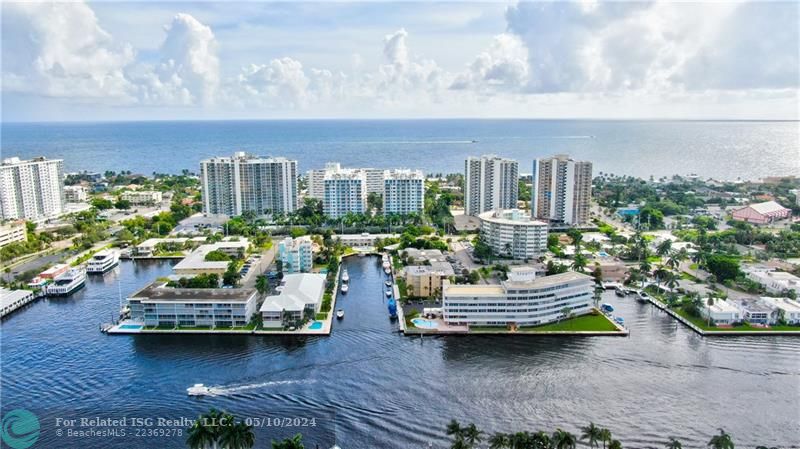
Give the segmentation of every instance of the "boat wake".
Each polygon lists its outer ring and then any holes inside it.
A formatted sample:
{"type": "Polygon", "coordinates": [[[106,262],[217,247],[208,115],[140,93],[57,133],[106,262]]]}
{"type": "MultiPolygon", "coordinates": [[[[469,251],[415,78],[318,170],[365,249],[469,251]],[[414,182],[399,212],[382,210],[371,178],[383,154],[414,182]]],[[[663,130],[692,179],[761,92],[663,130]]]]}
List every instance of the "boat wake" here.
{"type": "Polygon", "coordinates": [[[224,386],[216,386],[208,388],[208,395],[213,396],[226,396],[248,391],[276,386],[286,385],[301,384],[314,383],[314,380],[283,380],[281,381],[272,381],[240,385],[224,386]]]}

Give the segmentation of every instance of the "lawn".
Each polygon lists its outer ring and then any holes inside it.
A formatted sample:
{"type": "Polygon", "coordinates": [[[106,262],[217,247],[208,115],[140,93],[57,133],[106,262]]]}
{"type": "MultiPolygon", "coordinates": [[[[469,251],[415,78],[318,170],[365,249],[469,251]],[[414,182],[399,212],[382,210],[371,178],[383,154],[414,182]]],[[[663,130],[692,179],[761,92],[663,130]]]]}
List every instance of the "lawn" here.
{"type": "Polygon", "coordinates": [[[705,331],[758,331],[762,332],[779,331],[795,331],[800,333],[800,326],[781,326],[777,325],[766,328],[764,327],[755,327],[747,324],[731,327],[722,327],[708,326],[706,320],[690,315],[682,308],[674,308],[672,310],[699,328],[705,331]]]}
{"type": "MultiPolygon", "coordinates": [[[[606,332],[619,330],[606,317],[600,314],[596,315],[589,314],[576,317],[558,322],[532,327],[520,327],[517,332],[526,333],[551,332],[555,331],[568,332],[596,332],[601,331],[606,332]]],[[[506,331],[506,327],[498,326],[494,327],[488,326],[470,326],[470,332],[502,332],[506,331]]]]}
{"type": "Polygon", "coordinates": [[[594,315],[588,314],[554,323],[533,327],[520,328],[519,332],[538,332],[561,331],[618,331],[617,327],[612,323],[604,315],[600,314],[594,315]]]}
{"type": "Polygon", "coordinates": [[[328,316],[328,313],[326,312],[318,312],[320,313],[316,313],[315,318],[317,320],[326,320],[328,316]]]}

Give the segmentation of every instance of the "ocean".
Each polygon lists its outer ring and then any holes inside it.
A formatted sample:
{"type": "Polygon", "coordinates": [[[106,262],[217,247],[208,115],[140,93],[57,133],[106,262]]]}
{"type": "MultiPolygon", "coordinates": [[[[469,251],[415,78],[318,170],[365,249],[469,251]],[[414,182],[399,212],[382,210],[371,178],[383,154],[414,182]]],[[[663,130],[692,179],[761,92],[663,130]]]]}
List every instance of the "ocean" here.
{"type": "Polygon", "coordinates": [[[499,120],[449,119],[445,120],[282,120],[260,121],[176,121],[75,123],[2,123],[0,145],[2,156],[64,158],[66,171],[130,170],[135,173],[198,171],[200,159],[243,151],[261,155],[283,156],[298,160],[300,172],[324,166],[324,162],[337,161],[351,167],[418,168],[430,173],[462,172],[465,156],[492,153],[520,160],[520,173],[529,173],[533,158],[564,154],[593,162],[595,175],[601,172],[647,178],[693,173],[722,180],[751,179],[777,175],[800,175],[800,121],[605,121],[583,120],[499,120]]]}

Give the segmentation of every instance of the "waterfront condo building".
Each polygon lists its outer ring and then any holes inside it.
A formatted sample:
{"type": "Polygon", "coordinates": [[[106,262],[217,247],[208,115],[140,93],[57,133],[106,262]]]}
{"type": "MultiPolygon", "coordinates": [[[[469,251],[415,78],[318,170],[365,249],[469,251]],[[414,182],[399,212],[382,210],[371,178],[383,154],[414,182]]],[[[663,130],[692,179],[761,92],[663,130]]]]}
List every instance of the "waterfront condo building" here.
{"type": "Polygon", "coordinates": [[[324,179],[324,193],[323,206],[324,214],[329,217],[334,219],[342,217],[350,212],[359,214],[366,212],[367,207],[366,175],[362,170],[344,169],[333,172],[326,172],[324,179]]]}
{"type": "Polygon", "coordinates": [[[517,207],[519,170],[517,161],[492,155],[484,155],[480,157],[470,157],[465,160],[465,168],[464,197],[465,214],[475,216],[485,212],[497,209],[509,209],[517,207]]]}
{"type": "Polygon", "coordinates": [[[443,281],[443,318],[448,324],[478,326],[532,326],[554,322],[564,318],[564,313],[568,307],[570,314],[581,315],[590,313],[593,296],[593,278],[587,275],[575,272],[569,272],[537,278],[534,269],[527,267],[515,267],[509,272],[507,280],[498,285],[453,285],[448,281],[443,281]]]}
{"type": "Polygon", "coordinates": [[[131,320],[145,325],[172,328],[179,326],[196,327],[219,327],[246,326],[256,311],[258,294],[254,288],[190,288],[168,287],[165,283],[157,281],[132,294],[128,299],[131,320]]]}
{"type": "Polygon", "coordinates": [[[579,225],[588,222],[590,209],[592,181],[592,163],[585,161],[576,161],[565,155],[557,155],[550,158],[540,159],[533,161],[531,201],[531,208],[533,216],[556,223],[568,225],[579,225]]]}
{"type": "Polygon", "coordinates": [[[518,208],[485,212],[479,215],[480,223],[480,232],[482,239],[492,250],[494,255],[509,257],[518,260],[522,260],[540,257],[547,252],[548,225],[542,221],[532,220],[530,215],[518,208]]]}
{"type": "Polygon", "coordinates": [[[162,192],[158,191],[125,191],[120,195],[120,199],[127,201],[134,205],[153,205],[161,203],[162,199],[162,192]]]}
{"type": "Polygon", "coordinates": [[[66,203],[82,203],[88,201],[89,196],[88,195],[89,191],[88,187],[80,185],[72,185],[64,187],[64,195],[66,203]]]}
{"type": "Polygon", "coordinates": [[[383,176],[383,211],[385,215],[395,214],[421,213],[424,207],[425,181],[424,174],[418,170],[386,170],[383,176]]]}
{"type": "Polygon", "coordinates": [[[259,310],[262,315],[264,328],[279,328],[302,320],[305,315],[313,319],[320,309],[325,288],[325,275],[305,273],[288,274],[283,277],[280,291],[278,295],[267,296],[259,310]]]}
{"type": "Polygon", "coordinates": [[[49,160],[43,157],[39,157],[29,160],[21,160],[15,156],[4,160],[0,166],[0,219],[4,220],[15,219],[24,219],[38,222],[59,216],[63,213],[64,202],[63,181],[63,160],[49,160]]]}
{"type": "MultiPolygon", "coordinates": [[[[342,170],[341,164],[337,162],[328,162],[323,169],[308,170],[307,175],[307,196],[321,200],[324,200],[325,188],[325,176],[329,173],[334,173],[342,170]]],[[[373,168],[357,168],[352,170],[363,172],[365,179],[367,196],[371,193],[384,194],[384,170],[373,168]]]]}
{"type": "Polygon", "coordinates": [[[310,236],[305,236],[296,238],[287,237],[279,242],[278,249],[278,259],[282,264],[282,271],[285,273],[301,273],[310,272],[313,267],[313,261],[312,242],[310,236]]]}
{"type": "Polygon", "coordinates": [[[297,207],[297,161],[279,157],[263,158],[237,151],[233,157],[217,157],[201,161],[200,177],[202,186],[204,213],[211,215],[237,216],[246,211],[252,211],[259,215],[293,212],[297,207]]]}

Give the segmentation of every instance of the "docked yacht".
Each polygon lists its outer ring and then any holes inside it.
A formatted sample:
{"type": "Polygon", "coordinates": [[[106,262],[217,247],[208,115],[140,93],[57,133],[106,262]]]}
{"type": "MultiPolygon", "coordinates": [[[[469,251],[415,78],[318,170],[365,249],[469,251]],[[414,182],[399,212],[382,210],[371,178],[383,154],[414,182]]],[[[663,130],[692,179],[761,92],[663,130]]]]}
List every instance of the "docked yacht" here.
{"type": "Polygon", "coordinates": [[[392,290],[386,290],[385,293],[387,297],[391,297],[392,295],[392,290]]]}
{"type": "Polygon", "coordinates": [[[392,287],[392,281],[390,280],[386,280],[385,283],[386,287],[392,287]]]}
{"type": "Polygon", "coordinates": [[[340,288],[340,289],[342,293],[347,293],[349,289],[348,285],[343,283],[340,288]]]}
{"type": "Polygon", "coordinates": [[[625,297],[626,295],[626,294],[625,290],[621,287],[619,287],[619,286],[615,288],[615,292],[616,296],[621,297],[625,297]]]}
{"type": "Polygon", "coordinates": [[[107,272],[119,263],[119,258],[117,252],[110,250],[102,250],[95,254],[88,260],[86,271],[88,273],[94,273],[101,274],[107,272]]]}
{"type": "Polygon", "coordinates": [[[637,301],[641,303],[645,303],[649,302],[650,298],[650,297],[647,293],[643,291],[639,291],[637,294],[637,301]]]}
{"type": "Polygon", "coordinates": [[[211,395],[211,389],[203,384],[196,384],[191,387],[187,388],[187,394],[190,396],[202,396],[211,395]]]}
{"type": "Polygon", "coordinates": [[[384,268],[384,273],[388,275],[392,274],[391,273],[391,269],[387,267],[388,268],[384,268]]]}
{"type": "Polygon", "coordinates": [[[344,315],[344,313],[343,309],[338,309],[336,313],[337,320],[338,319],[343,319],[344,315]]]}
{"type": "Polygon", "coordinates": [[[56,277],[53,282],[45,287],[45,291],[48,296],[67,296],[71,294],[84,286],[86,278],[86,274],[83,270],[76,268],[72,268],[56,277]]]}
{"type": "Polygon", "coordinates": [[[346,283],[349,282],[350,279],[348,271],[345,269],[344,268],[341,278],[342,282],[346,283]]]}

